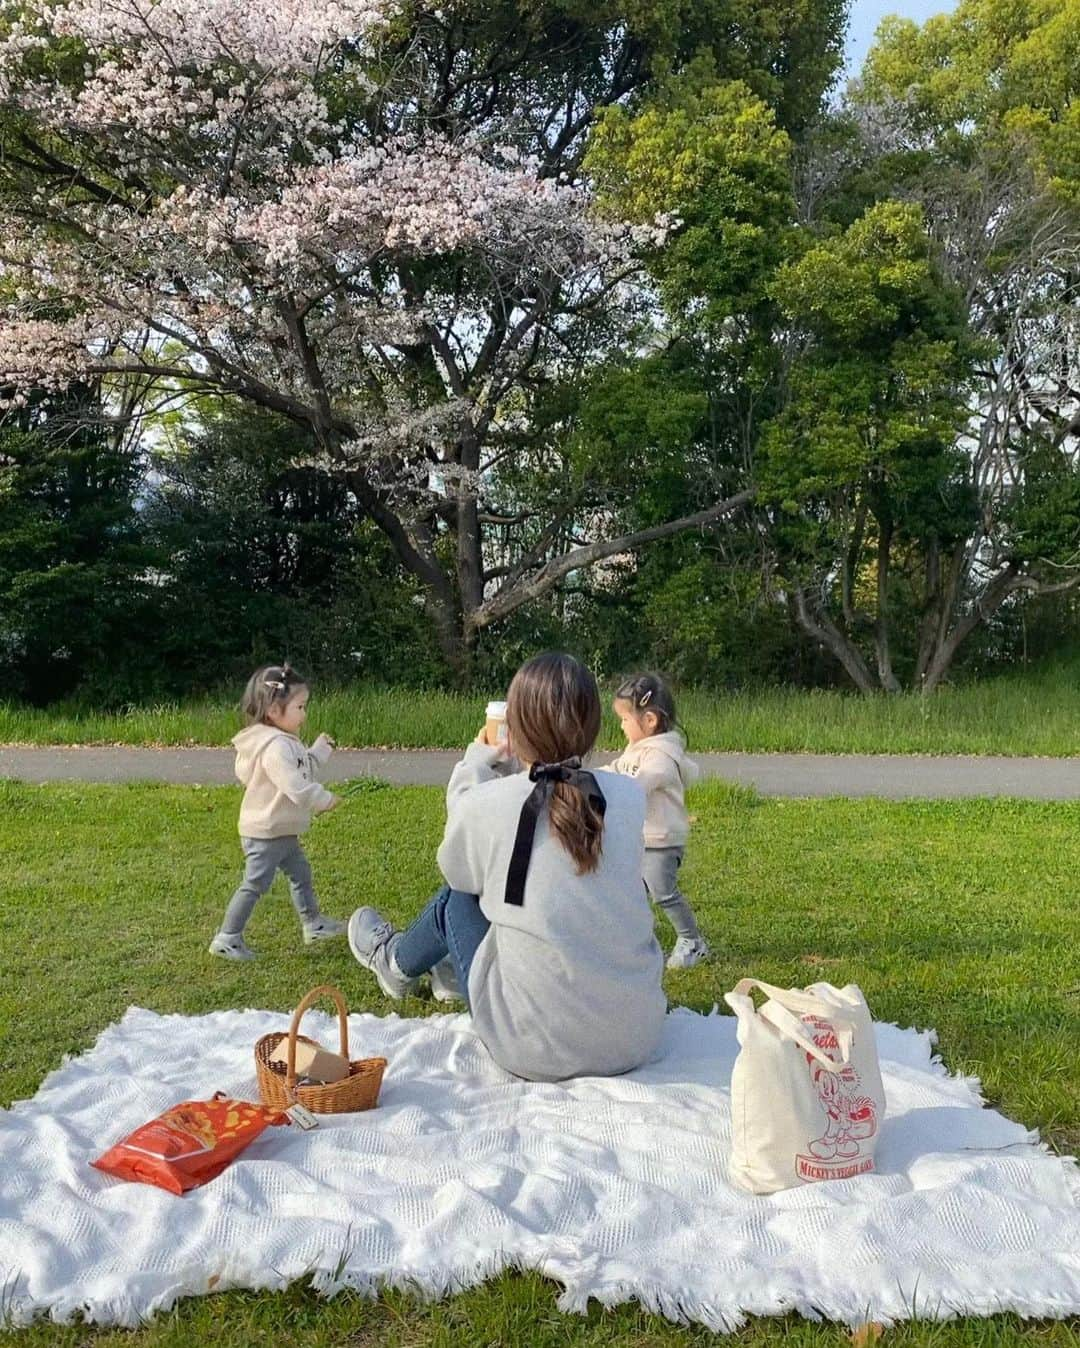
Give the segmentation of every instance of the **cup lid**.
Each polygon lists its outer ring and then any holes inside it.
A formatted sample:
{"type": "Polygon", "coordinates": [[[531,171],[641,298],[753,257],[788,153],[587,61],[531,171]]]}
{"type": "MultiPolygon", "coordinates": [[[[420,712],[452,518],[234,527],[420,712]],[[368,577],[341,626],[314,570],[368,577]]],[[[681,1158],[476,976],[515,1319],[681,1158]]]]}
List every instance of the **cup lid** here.
{"type": "Polygon", "coordinates": [[[494,719],[502,718],[506,717],[507,705],[506,701],[488,701],[486,712],[486,717],[494,719]]]}

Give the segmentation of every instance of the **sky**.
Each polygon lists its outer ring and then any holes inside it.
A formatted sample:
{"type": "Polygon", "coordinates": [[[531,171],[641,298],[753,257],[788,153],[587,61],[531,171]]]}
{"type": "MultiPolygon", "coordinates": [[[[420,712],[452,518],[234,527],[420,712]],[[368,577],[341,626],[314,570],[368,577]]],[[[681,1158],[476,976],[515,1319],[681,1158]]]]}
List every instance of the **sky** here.
{"type": "Polygon", "coordinates": [[[919,22],[934,14],[949,11],[954,7],[953,0],[851,0],[850,16],[847,43],[847,66],[849,73],[856,74],[871,44],[877,27],[882,18],[894,14],[913,19],[919,22]]]}

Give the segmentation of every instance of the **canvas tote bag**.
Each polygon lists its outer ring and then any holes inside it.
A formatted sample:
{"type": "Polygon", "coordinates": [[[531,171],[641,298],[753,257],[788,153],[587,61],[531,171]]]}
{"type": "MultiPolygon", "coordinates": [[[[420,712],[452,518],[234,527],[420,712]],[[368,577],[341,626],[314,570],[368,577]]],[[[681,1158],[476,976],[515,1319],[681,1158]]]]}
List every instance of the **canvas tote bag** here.
{"type": "Polygon", "coordinates": [[[736,1014],[740,1051],[733,1068],[731,1088],[732,1134],[731,1174],[734,1182],[754,1193],[769,1193],[803,1183],[855,1176],[873,1171],[875,1149],[886,1109],[870,1012],[859,988],[852,984],[840,989],[822,982],[801,990],[785,990],[754,979],[742,979],[724,999],[736,1014]],[[751,994],[755,988],[767,997],[759,1008],[751,994]]]}

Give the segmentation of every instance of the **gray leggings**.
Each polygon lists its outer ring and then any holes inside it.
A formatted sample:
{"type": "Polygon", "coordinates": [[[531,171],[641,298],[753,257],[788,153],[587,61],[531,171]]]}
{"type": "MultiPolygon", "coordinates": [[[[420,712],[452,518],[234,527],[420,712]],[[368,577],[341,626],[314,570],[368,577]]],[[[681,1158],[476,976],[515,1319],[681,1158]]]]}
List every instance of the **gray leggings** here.
{"type": "Polygon", "coordinates": [[[224,934],[237,935],[242,933],[258,900],[269,890],[279,869],[287,876],[293,904],[303,924],[312,921],[320,915],[319,905],[313,888],[311,868],[297,836],[288,836],[270,839],[240,838],[246,861],[244,877],[228,904],[220,929],[224,934]]]}
{"type": "Polygon", "coordinates": [[[700,939],[700,932],[691,908],[678,887],[677,874],[685,852],[682,846],[662,848],[646,848],[644,853],[643,876],[649,897],[664,913],[674,928],[677,936],[695,940],[700,939]]]}

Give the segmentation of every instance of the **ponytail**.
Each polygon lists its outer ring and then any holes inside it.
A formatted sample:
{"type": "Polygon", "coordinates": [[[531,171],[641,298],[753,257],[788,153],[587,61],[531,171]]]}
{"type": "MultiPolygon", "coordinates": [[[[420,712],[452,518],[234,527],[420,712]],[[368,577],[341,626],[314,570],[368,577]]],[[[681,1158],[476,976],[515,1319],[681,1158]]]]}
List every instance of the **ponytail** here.
{"type": "Polygon", "coordinates": [[[677,729],[686,741],[687,735],[677,717],[675,702],[670,687],[660,675],[655,673],[642,673],[627,679],[616,688],[614,699],[629,704],[635,719],[640,723],[647,712],[655,715],[657,727],[656,733],[664,733],[677,729]]]}
{"type": "Polygon", "coordinates": [[[507,694],[507,724],[516,755],[533,764],[533,780],[544,786],[538,802],[547,804],[550,831],[573,860],[580,875],[596,870],[602,854],[604,811],[604,799],[592,774],[580,770],[580,760],[592,749],[601,725],[600,694],[592,674],[572,656],[554,652],[534,657],[518,670],[507,694]]]}
{"type": "Polygon", "coordinates": [[[549,828],[575,862],[579,874],[591,873],[597,869],[602,853],[604,815],[602,810],[597,808],[592,799],[575,786],[559,782],[554,789],[549,807],[549,828]]]}
{"type": "Polygon", "coordinates": [[[555,764],[532,763],[528,778],[536,784],[521,808],[506,884],[505,903],[517,906],[523,905],[525,884],[538,820],[546,804],[552,833],[578,862],[578,874],[594,870],[598,864],[606,802],[594,775],[581,767],[580,758],[573,757],[555,764]],[[589,830],[589,837],[582,836],[585,829],[589,830]]]}

